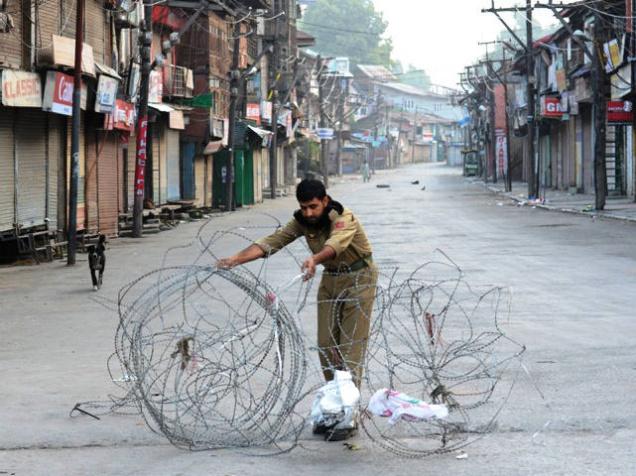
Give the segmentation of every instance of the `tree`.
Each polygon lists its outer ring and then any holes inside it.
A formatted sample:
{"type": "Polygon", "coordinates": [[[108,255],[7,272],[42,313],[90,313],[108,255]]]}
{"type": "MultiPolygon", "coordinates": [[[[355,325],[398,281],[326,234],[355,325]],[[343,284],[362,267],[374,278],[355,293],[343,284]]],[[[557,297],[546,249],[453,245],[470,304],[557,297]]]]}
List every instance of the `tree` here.
{"type": "Polygon", "coordinates": [[[399,78],[402,83],[408,84],[419,88],[427,92],[430,87],[431,83],[430,77],[424,69],[418,68],[410,64],[407,72],[402,74],[399,78]]]}
{"type": "Polygon", "coordinates": [[[377,64],[391,67],[391,55],[393,48],[391,39],[384,37],[388,24],[384,19],[381,12],[376,11],[372,0],[319,0],[314,4],[309,6],[298,26],[312,35],[316,38],[316,50],[325,56],[338,56],[349,57],[353,64],[377,64]]]}

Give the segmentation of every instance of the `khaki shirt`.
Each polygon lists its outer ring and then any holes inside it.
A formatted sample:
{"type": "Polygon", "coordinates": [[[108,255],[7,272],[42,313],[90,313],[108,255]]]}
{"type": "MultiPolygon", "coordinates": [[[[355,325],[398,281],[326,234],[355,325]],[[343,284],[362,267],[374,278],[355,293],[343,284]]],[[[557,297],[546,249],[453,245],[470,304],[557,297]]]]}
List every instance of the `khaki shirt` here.
{"type": "Polygon", "coordinates": [[[292,219],[284,226],[271,235],[256,241],[255,244],[261,248],[266,254],[270,255],[275,253],[301,236],[305,236],[309,248],[315,254],[323,250],[324,246],[329,246],[335,250],[336,254],[335,258],[322,264],[329,269],[350,265],[361,259],[367,259],[371,257],[372,249],[365,232],[361,224],[349,209],[345,208],[341,216],[336,210],[329,211],[330,228],[318,229],[305,226],[299,223],[296,219],[292,219]]]}

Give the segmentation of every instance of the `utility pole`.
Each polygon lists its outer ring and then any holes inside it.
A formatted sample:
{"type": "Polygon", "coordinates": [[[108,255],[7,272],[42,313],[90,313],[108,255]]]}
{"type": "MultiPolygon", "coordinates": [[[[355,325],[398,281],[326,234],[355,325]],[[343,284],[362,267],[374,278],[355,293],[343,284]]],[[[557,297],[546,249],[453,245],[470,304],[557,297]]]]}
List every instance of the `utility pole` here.
{"type": "Polygon", "coordinates": [[[234,189],[234,177],[235,173],[234,166],[234,152],[235,134],[237,119],[237,103],[241,78],[241,73],[239,70],[241,29],[239,19],[235,19],[233,30],[233,54],[232,65],[230,73],[230,94],[228,136],[228,160],[226,178],[226,188],[225,209],[227,212],[235,210],[234,189]]]}
{"type": "Polygon", "coordinates": [[[141,24],[142,28],[140,39],[142,65],[141,70],[140,86],[138,98],[139,102],[136,135],[136,157],[134,191],[133,224],[133,236],[138,238],[142,236],[143,224],[143,209],[145,178],[145,168],[147,157],[148,102],[149,77],[151,69],[152,20],[152,0],[144,0],[144,19],[141,24]]]}
{"type": "MultiPolygon", "coordinates": [[[[496,128],[496,98],[492,82],[487,74],[485,83],[490,105],[489,111],[490,133],[490,141],[491,145],[490,150],[490,160],[492,172],[492,179],[493,183],[497,183],[497,173],[496,169],[497,165],[496,142],[497,141],[496,128]]],[[[490,61],[487,46],[486,49],[486,62],[487,72],[494,73],[494,69],[490,61]]],[[[486,183],[488,180],[488,171],[486,171],[485,178],[486,183]]]]}
{"type": "Polygon", "coordinates": [[[279,4],[279,0],[272,0],[272,12],[274,19],[273,49],[270,58],[269,66],[270,72],[270,86],[272,106],[272,115],[271,130],[273,134],[270,146],[269,166],[270,190],[270,199],[276,199],[276,193],[278,174],[277,175],[278,155],[278,118],[279,114],[278,103],[278,82],[280,78],[280,57],[279,53],[280,49],[279,43],[280,27],[278,15],[280,14],[279,4]]]}
{"type": "Polygon", "coordinates": [[[594,104],[593,104],[595,139],[594,150],[594,164],[595,206],[596,210],[603,210],[606,204],[607,188],[606,150],[606,115],[607,99],[606,82],[603,67],[603,60],[601,56],[603,37],[604,30],[600,12],[595,9],[594,20],[594,43],[592,80],[593,80],[592,90],[594,91],[594,104]]]}
{"type": "MultiPolygon", "coordinates": [[[[511,47],[505,42],[497,40],[496,41],[486,42],[480,42],[479,45],[499,44],[503,44],[501,64],[501,70],[503,73],[503,78],[492,65],[493,61],[488,61],[488,51],[487,54],[487,63],[490,67],[490,71],[495,75],[497,79],[504,89],[505,130],[504,130],[506,141],[506,172],[504,177],[506,193],[512,191],[512,182],[510,168],[511,161],[510,152],[510,124],[508,108],[508,81],[506,69],[507,68],[506,47],[511,47]]],[[[496,180],[496,174],[497,160],[496,157],[494,162],[495,172],[495,182],[496,180]]]]}
{"type": "Polygon", "coordinates": [[[502,51],[502,58],[504,79],[503,83],[504,89],[506,131],[506,163],[505,186],[505,192],[512,192],[511,161],[510,149],[511,145],[510,140],[510,121],[508,107],[508,76],[506,71],[507,65],[506,56],[504,47],[502,51]]]}
{"type": "Polygon", "coordinates": [[[393,168],[394,164],[393,165],[394,159],[392,152],[391,136],[390,131],[391,124],[390,111],[390,106],[387,104],[385,108],[386,109],[385,120],[386,125],[385,134],[386,141],[387,146],[388,164],[388,168],[393,168]]]}
{"type": "MultiPolygon", "coordinates": [[[[634,0],[626,0],[626,29],[628,36],[628,48],[629,56],[632,57],[636,56],[635,39],[634,30],[635,32],[634,5],[634,0]]],[[[632,151],[633,156],[636,156],[636,131],[636,115],[635,113],[632,125],[632,142],[633,144],[632,151]]],[[[632,177],[634,189],[636,190],[636,173],[632,177]]],[[[632,82],[634,77],[634,61],[631,64],[632,82]]],[[[635,202],[636,200],[636,193],[635,195],[635,202]]]]}
{"type": "Polygon", "coordinates": [[[526,0],[526,46],[527,88],[527,126],[528,130],[527,137],[527,146],[528,155],[526,175],[528,187],[528,197],[537,197],[538,190],[535,186],[535,123],[535,92],[534,85],[535,81],[534,70],[535,69],[533,51],[533,32],[531,0],[526,0]]]}
{"type": "Polygon", "coordinates": [[[81,116],[81,84],[82,62],[83,32],[84,8],[84,0],[77,0],[76,28],[75,48],[74,69],[74,82],[72,112],[71,163],[71,178],[69,198],[68,248],[67,259],[67,265],[71,266],[76,264],[77,232],[77,207],[79,183],[79,154],[80,138],[81,116]]]}
{"type": "MultiPolygon", "coordinates": [[[[319,96],[320,128],[322,129],[326,128],[326,115],[324,109],[324,96],[323,73],[323,58],[318,54],[317,61],[317,65],[318,71],[317,76],[319,91],[319,96]]],[[[325,187],[328,188],[328,158],[327,153],[328,143],[328,139],[321,139],[321,170],[325,187]]]]}
{"type": "Polygon", "coordinates": [[[340,176],[342,175],[342,163],[341,154],[343,141],[342,138],[344,118],[344,103],[347,96],[348,87],[348,79],[338,78],[338,90],[339,94],[338,105],[338,119],[337,142],[336,157],[337,171],[337,175],[340,176]],[[345,89],[343,91],[342,85],[343,80],[347,82],[345,89]]]}
{"type": "Polygon", "coordinates": [[[411,162],[415,164],[415,150],[417,134],[417,114],[418,110],[416,105],[415,107],[415,112],[413,126],[413,137],[411,147],[411,162]]]}
{"type": "Polygon", "coordinates": [[[401,151],[401,147],[402,131],[404,115],[404,107],[402,106],[400,110],[400,113],[399,126],[397,144],[395,152],[395,155],[398,163],[402,163],[401,151]]]}
{"type": "Polygon", "coordinates": [[[528,132],[526,138],[526,149],[528,156],[526,163],[526,177],[528,189],[528,197],[536,197],[538,190],[536,186],[535,163],[535,128],[536,124],[535,117],[535,108],[534,68],[532,18],[533,7],[530,0],[526,0],[526,40],[525,44],[514,31],[500,16],[499,12],[518,12],[519,8],[495,8],[494,0],[491,0],[491,9],[483,9],[482,12],[494,13],[515,40],[522,48],[526,55],[526,65],[528,82],[527,87],[527,124],[528,132]]]}

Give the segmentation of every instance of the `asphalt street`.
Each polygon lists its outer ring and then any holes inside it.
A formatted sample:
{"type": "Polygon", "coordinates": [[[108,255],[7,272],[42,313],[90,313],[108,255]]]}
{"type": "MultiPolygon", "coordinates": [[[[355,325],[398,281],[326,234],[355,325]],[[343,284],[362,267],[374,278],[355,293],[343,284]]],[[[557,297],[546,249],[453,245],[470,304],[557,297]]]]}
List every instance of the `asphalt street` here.
{"type": "MultiPolygon", "coordinates": [[[[494,430],[465,449],[467,459],[450,454],[419,460],[404,459],[386,452],[359,436],[359,451],[349,451],[340,444],[320,441],[307,432],[298,449],[277,457],[257,457],[231,450],[192,453],[174,448],[163,437],[149,432],[139,415],[106,415],[99,421],[86,417],[69,418],[69,411],[77,401],[102,400],[117,391],[106,371],[106,360],[112,352],[117,316],[113,309],[119,288],[142,274],[166,264],[189,264],[198,254],[196,247],[188,246],[201,228],[201,222],[187,223],[175,229],[138,240],[120,239],[109,242],[104,288],[93,293],[84,254],[75,268],[67,268],[62,261],[33,267],[0,267],[0,474],[218,475],[343,474],[557,475],[636,474],[636,357],[633,350],[636,333],[636,224],[598,220],[515,205],[464,179],[456,169],[420,164],[377,174],[370,184],[350,176],[331,188],[330,194],[355,212],[366,228],[379,267],[409,270],[433,258],[440,249],[462,268],[472,286],[504,286],[512,290],[512,311],[503,326],[507,334],[527,347],[523,362],[527,370],[516,374],[514,388],[494,430]]],[[[213,219],[203,232],[244,226],[247,234],[256,234],[274,222],[271,216],[285,222],[296,207],[291,196],[213,219]]],[[[273,267],[272,277],[284,283],[299,273],[292,261],[281,258],[273,267]]],[[[223,239],[220,251],[230,254],[245,243],[223,239]]],[[[314,335],[313,319],[308,318],[307,333],[314,335]]]]}

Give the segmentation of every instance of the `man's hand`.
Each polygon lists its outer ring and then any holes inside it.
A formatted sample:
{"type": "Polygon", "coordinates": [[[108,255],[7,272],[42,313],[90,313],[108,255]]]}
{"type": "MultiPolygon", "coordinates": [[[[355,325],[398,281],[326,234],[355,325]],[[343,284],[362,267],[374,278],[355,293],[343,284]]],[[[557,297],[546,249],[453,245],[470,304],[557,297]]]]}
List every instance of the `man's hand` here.
{"type": "Polygon", "coordinates": [[[216,264],[218,269],[222,269],[227,270],[231,269],[237,266],[239,263],[236,257],[237,256],[232,256],[232,257],[220,259],[216,264]]]}
{"type": "Polygon", "coordinates": [[[311,256],[305,260],[301,268],[304,273],[304,281],[307,281],[311,279],[315,276],[317,264],[313,256],[311,256]]]}

